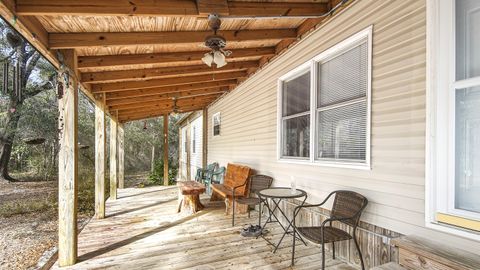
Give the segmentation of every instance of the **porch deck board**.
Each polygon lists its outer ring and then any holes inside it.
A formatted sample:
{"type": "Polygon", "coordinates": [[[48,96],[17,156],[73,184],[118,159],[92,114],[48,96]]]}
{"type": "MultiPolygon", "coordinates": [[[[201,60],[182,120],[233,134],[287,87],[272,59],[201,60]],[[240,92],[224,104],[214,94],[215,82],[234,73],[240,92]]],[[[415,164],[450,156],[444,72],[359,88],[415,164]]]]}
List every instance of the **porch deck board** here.
{"type": "MultiPolygon", "coordinates": [[[[244,225],[257,222],[257,214],[253,211],[250,219],[245,215],[238,216],[236,227],[231,227],[231,216],[225,216],[222,204],[209,202],[205,196],[202,201],[206,205],[205,209],[193,215],[177,214],[177,187],[149,187],[140,189],[132,188],[119,190],[117,201],[107,201],[106,218],[101,220],[92,219],[79,235],[79,261],[76,265],[65,268],[59,268],[57,263],[52,269],[211,269],[289,269],[291,256],[291,236],[286,238],[276,253],[272,253],[272,248],[263,239],[245,238],[239,235],[239,231],[244,225]]],[[[296,264],[293,269],[319,269],[321,262],[320,248],[312,244],[307,246],[297,245],[296,264]]],[[[339,260],[333,260],[327,253],[326,269],[357,269],[339,260]]],[[[281,227],[272,226],[267,237],[276,242],[281,236],[281,227]]]]}

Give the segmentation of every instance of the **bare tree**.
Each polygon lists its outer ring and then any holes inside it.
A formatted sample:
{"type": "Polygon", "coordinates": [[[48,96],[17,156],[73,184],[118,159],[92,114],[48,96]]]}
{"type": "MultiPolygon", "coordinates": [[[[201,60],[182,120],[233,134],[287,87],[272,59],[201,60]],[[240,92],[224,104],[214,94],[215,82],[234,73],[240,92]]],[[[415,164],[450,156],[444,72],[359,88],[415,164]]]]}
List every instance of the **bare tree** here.
{"type": "Polygon", "coordinates": [[[0,179],[11,181],[16,181],[9,174],[9,163],[11,155],[13,143],[17,132],[18,123],[22,115],[23,105],[24,101],[48,89],[52,89],[52,84],[48,81],[37,82],[39,80],[29,81],[33,71],[42,59],[40,54],[27,42],[17,33],[3,24],[1,25],[4,35],[2,44],[3,52],[6,57],[2,60],[17,64],[20,69],[15,71],[19,74],[20,78],[18,82],[19,91],[14,91],[14,89],[7,89],[5,94],[8,99],[8,106],[4,121],[5,125],[0,126],[0,179]]]}

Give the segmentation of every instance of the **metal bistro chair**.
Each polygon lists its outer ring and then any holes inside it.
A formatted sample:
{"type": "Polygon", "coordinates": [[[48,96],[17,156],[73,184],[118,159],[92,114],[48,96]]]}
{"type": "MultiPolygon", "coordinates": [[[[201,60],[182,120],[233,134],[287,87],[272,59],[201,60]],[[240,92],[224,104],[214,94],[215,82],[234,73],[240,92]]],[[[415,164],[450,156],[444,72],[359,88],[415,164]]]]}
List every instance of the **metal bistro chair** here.
{"type": "Polygon", "coordinates": [[[251,197],[251,196],[244,198],[237,198],[233,197],[232,214],[232,226],[234,226],[235,218],[235,203],[248,205],[248,216],[250,219],[250,206],[259,205],[259,226],[261,226],[261,217],[262,213],[261,208],[261,200],[257,194],[261,190],[269,188],[273,182],[273,178],[269,176],[263,175],[254,175],[250,177],[250,194],[254,194],[258,197],[251,197]]]}
{"type": "MultiPolygon", "coordinates": [[[[361,251],[356,238],[356,232],[362,212],[368,204],[368,200],[360,194],[352,191],[341,190],[330,193],[324,201],[320,204],[299,206],[295,208],[294,213],[296,213],[302,208],[321,206],[327,202],[331,196],[335,194],[335,198],[331,212],[331,217],[322,222],[321,226],[305,227],[295,227],[295,219],[294,222],[294,230],[298,232],[300,235],[317,244],[322,244],[322,270],[325,268],[325,243],[332,243],[333,259],[335,259],[335,242],[353,239],[359,254],[362,268],[364,270],[364,263],[361,251]],[[350,226],[353,227],[353,234],[351,235],[347,232],[332,226],[332,221],[338,221],[350,226]]],[[[295,241],[295,237],[293,238],[292,265],[294,264],[295,241]]]]}

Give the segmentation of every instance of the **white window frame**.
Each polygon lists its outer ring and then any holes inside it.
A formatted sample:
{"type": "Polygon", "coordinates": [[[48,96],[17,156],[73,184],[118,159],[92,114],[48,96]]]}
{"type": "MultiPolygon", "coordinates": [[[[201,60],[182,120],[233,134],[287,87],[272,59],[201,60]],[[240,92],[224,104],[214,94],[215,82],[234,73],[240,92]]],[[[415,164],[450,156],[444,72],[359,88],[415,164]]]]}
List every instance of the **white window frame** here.
{"type": "Polygon", "coordinates": [[[278,126],[280,127],[278,136],[279,140],[277,140],[278,152],[278,158],[279,160],[299,162],[308,162],[311,160],[312,152],[311,138],[312,132],[311,110],[312,102],[312,81],[313,83],[312,76],[311,63],[307,62],[298,67],[281,77],[278,81],[278,96],[279,94],[278,103],[278,110],[279,114],[278,117],[279,121],[278,126]],[[309,157],[304,157],[282,156],[283,135],[282,137],[283,120],[297,117],[304,116],[309,114],[310,118],[310,128],[309,157]],[[310,110],[306,112],[303,112],[288,116],[284,117],[282,110],[283,91],[284,83],[299,77],[303,75],[308,72],[310,72],[310,110]]]}
{"type": "Polygon", "coordinates": [[[372,67],[372,41],[373,25],[353,35],[332,47],[324,51],[318,55],[282,76],[278,79],[277,94],[277,160],[280,162],[298,164],[309,164],[321,166],[368,170],[371,170],[371,89],[372,67]],[[317,88],[317,79],[318,63],[336,56],[343,52],[355,47],[366,39],[367,41],[367,48],[368,52],[367,59],[367,70],[368,74],[367,81],[367,106],[366,157],[363,163],[343,161],[339,160],[335,161],[316,159],[316,153],[317,147],[316,140],[317,134],[316,130],[317,96],[316,90],[317,88]],[[299,76],[310,70],[311,77],[310,90],[310,149],[310,158],[302,158],[286,157],[282,156],[283,135],[282,137],[283,123],[282,105],[283,97],[283,83],[299,76]]]}
{"type": "Polygon", "coordinates": [[[221,116],[220,112],[218,112],[212,115],[212,137],[216,137],[221,135],[221,116]],[[220,124],[220,133],[216,135],[215,134],[215,118],[218,116],[220,120],[219,126],[220,124]]]}
{"type": "Polygon", "coordinates": [[[480,83],[480,77],[456,81],[455,75],[455,6],[455,0],[432,0],[427,2],[427,65],[426,128],[426,170],[425,221],[427,227],[476,240],[480,240],[480,233],[470,230],[439,222],[435,219],[438,213],[466,219],[480,220],[480,214],[454,208],[455,198],[455,97],[456,89],[471,87],[480,83]]]}

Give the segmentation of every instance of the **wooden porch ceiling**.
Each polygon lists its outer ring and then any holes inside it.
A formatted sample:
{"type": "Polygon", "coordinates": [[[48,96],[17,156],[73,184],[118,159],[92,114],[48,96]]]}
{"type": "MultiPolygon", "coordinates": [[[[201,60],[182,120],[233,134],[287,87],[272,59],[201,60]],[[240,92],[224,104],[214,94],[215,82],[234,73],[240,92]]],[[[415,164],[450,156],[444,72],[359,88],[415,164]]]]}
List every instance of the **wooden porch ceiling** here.
{"type": "Polygon", "coordinates": [[[75,73],[90,96],[101,100],[112,115],[116,115],[121,122],[143,119],[173,112],[175,98],[178,111],[188,111],[202,109],[231,89],[322,21],[323,17],[314,17],[327,13],[342,0],[275,0],[271,1],[217,0],[153,0],[137,1],[115,0],[3,0],[0,5],[3,17],[15,17],[21,27],[20,32],[53,62],[59,63],[55,49],[73,49],[78,56],[75,73]],[[201,58],[209,50],[202,45],[206,36],[211,35],[206,17],[213,13],[222,15],[222,24],[219,34],[227,39],[227,49],[232,51],[232,55],[227,58],[228,64],[221,69],[211,68],[202,63],[201,58]]]}

